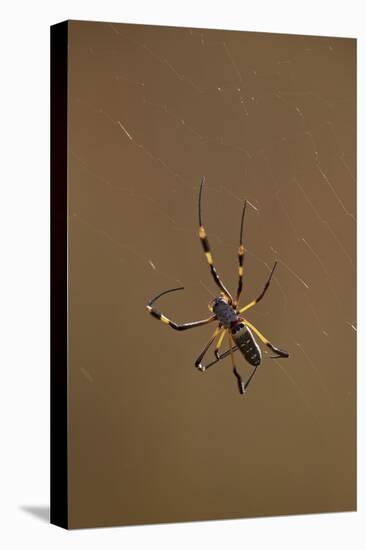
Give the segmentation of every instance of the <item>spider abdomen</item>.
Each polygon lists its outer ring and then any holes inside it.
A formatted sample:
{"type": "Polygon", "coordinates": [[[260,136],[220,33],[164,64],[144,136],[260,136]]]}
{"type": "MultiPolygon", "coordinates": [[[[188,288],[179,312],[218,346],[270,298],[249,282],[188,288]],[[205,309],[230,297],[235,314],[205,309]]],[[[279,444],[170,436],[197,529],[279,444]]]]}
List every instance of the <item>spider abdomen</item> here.
{"type": "Polygon", "coordinates": [[[260,365],[262,357],[261,355],[261,351],[250,329],[242,322],[233,326],[231,330],[233,339],[241,352],[247,361],[252,365],[256,367],[260,365]]]}

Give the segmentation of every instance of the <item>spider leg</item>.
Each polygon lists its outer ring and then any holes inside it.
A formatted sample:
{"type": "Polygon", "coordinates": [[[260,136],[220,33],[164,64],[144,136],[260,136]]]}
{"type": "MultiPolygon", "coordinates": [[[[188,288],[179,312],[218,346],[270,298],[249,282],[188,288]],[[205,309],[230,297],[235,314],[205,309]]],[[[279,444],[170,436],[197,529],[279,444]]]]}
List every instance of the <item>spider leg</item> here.
{"type": "MultiPolygon", "coordinates": [[[[206,366],[206,370],[210,367],[222,360],[229,356],[231,352],[231,350],[230,349],[221,354],[218,353],[217,358],[218,356],[218,358],[207,365],[206,366]]],[[[235,353],[239,348],[236,346],[232,348],[233,353],[235,353]]]]}
{"type": "MultiPolygon", "coordinates": [[[[231,352],[230,349],[221,354],[217,353],[217,358],[209,363],[210,364],[205,365],[205,370],[216,364],[230,355],[231,352]]],[[[239,348],[236,346],[232,348],[232,352],[235,353],[239,348]]],[[[226,330],[224,328],[223,334],[227,333],[226,332],[226,330]]],[[[221,335],[219,339],[220,341],[221,337],[221,335]]]]}
{"type": "Polygon", "coordinates": [[[211,337],[206,345],[203,350],[198,357],[195,362],[195,366],[201,371],[203,372],[205,371],[207,367],[201,363],[202,360],[208,350],[220,332],[223,331],[225,334],[224,329],[223,329],[219,326],[218,326],[211,337]]]}
{"type": "Polygon", "coordinates": [[[243,285],[243,278],[244,270],[243,266],[244,254],[245,251],[243,243],[243,229],[244,219],[246,207],[247,202],[245,201],[244,203],[241,220],[240,233],[240,240],[238,252],[238,258],[239,266],[238,268],[239,276],[237,292],[235,301],[233,305],[235,309],[239,301],[243,285]]]}
{"type": "Polygon", "coordinates": [[[154,308],[152,306],[155,301],[163,295],[174,291],[181,290],[185,287],[179,287],[162,292],[151,300],[146,307],[146,308],[151,315],[165,324],[176,330],[180,331],[189,329],[205,325],[215,320],[216,316],[214,315],[206,319],[201,320],[192,322],[184,323],[180,324],[175,322],[171,320],[154,308]]]}
{"type": "MultiPolygon", "coordinates": [[[[240,393],[243,394],[245,393],[249,385],[257,371],[258,366],[255,366],[251,374],[244,384],[236,368],[235,367],[234,361],[233,354],[231,354],[232,356],[233,370],[234,374],[236,377],[238,382],[239,388],[240,393]]],[[[233,344],[234,344],[233,338],[232,337],[230,333],[229,332],[230,339],[233,344]]],[[[233,351],[236,348],[232,348],[233,351]]]]}
{"type": "Polygon", "coordinates": [[[259,367],[254,367],[252,372],[245,384],[244,386],[244,390],[246,390],[257,371],[257,368],[259,367]]]}
{"type": "Polygon", "coordinates": [[[213,263],[213,260],[211,251],[207,237],[206,232],[202,224],[201,205],[201,201],[203,185],[205,181],[205,177],[202,177],[201,182],[199,194],[199,235],[203,248],[205,255],[211,271],[211,273],[215,282],[221,290],[228,298],[230,305],[233,300],[231,295],[229,291],[223,283],[220,278],[213,263]]]}
{"type": "Polygon", "coordinates": [[[275,262],[269,277],[262,292],[258,297],[258,298],[252,301],[245,306],[239,310],[239,314],[244,312],[258,303],[264,296],[269,287],[271,280],[272,277],[277,264],[277,262],[275,262]]]}
{"type": "Polygon", "coordinates": [[[221,358],[221,357],[219,353],[219,350],[222,344],[225,334],[225,330],[223,330],[218,340],[216,347],[214,351],[215,356],[219,361],[221,358]]]}
{"type": "Polygon", "coordinates": [[[262,342],[274,352],[278,355],[272,356],[269,357],[271,358],[287,358],[289,357],[289,353],[274,346],[257,328],[248,321],[246,319],[242,318],[242,319],[247,326],[255,333],[262,342]]]}
{"type": "Polygon", "coordinates": [[[244,394],[245,392],[245,386],[241,377],[239,373],[236,368],[234,358],[233,352],[233,348],[232,344],[234,343],[231,335],[229,331],[228,333],[229,343],[230,348],[230,352],[233,370],[233,374],[234,374],[237,380],[239,390],[240,394],[244,394]]]}

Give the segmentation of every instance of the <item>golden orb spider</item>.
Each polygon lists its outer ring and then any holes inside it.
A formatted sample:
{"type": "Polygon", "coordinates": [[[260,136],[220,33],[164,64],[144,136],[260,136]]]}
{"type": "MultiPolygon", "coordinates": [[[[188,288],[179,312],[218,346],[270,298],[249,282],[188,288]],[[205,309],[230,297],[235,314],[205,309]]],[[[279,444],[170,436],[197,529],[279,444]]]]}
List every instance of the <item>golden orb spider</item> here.
{"type": "Polygon", "coordinates": [[[236,296],[234,301],[229,291],[220,278],[214,265],[212,255],[205,230],[202,224],[202,211],[201,207],[202,193],[205,178],[202,177],[199,194],[198,208],[199,220],[199,235],[208,264],[214,280],[221,291],[220,295],[210,303],[209,308],[214,314],[206,319],[180,324],[176,323],[168,318],[153,307],[154,302],[165,294],[183,289],[184,287],[176,288],[164,291],[153,298],[146,307],[151,315],[177,331],[185,330],[205,325],[218,320],[218,325],[205,347],[195,362],[196,367],[203,372],[229,355],[231,356],[233,372],[237,380],[240,393],[244,394],[262,360],[261,350],[254,337],[253,333],[258,337],[260,341],[277,354],[269,357],[274,358],[289,358],[288,352],[275,347],[261,332],[242,315],[246,311],[257,304],[264,296],[269,287],[277,262],[275,262],[268,279],[261,294],[242,308],[239,307],[239,299],[242,291],[244,270],[243,265],[244,256],[243,233],[243,228],[246,205],[245,200],[241,217],[240,234],[240,240],[238,252],[239,271],[239,278],[236,296]],[[250,365],[254,367],[253,371],[244,384],[243,380],[235,367],[234,354],[238,349],[250,365]],[[206,353],[217,337],[218,341],[214,352],[216,359],[205,366],[202,361],[206,353]],[[226,333],[229,341],[229,350],[222,354],[218,353],[226,333]]]}

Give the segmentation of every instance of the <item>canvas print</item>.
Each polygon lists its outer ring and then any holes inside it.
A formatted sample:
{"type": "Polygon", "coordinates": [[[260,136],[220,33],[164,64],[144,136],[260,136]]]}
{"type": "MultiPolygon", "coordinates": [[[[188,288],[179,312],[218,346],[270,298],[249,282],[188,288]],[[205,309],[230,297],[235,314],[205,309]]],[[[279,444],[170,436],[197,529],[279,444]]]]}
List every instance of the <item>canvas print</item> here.
{"type": "Polygon", "coordinates": [[[291,35],[79,21],[68,21],[51,27],[51,204],[52,208],[51,453],[51,521],[65,528],[79,528],[347,511],[356,510],[356,40],[351,38],[291,35]]]}

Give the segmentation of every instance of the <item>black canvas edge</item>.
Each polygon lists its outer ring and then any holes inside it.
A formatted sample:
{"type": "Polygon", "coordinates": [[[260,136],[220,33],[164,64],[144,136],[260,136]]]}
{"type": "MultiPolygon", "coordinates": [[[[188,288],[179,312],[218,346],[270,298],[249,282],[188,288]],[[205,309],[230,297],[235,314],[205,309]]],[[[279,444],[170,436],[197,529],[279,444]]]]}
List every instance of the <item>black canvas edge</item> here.
{"type": "Polygon", "coordinates": [[[68,60],[68,21],[50,27],[51,59],[50,75],[51,97],[51,205],[51,354],[50,391],[51,395],[50,440],[51,465],[50,488],[50,522],[64,528],[68,528],[68,424],[67,327],[67,251],[67,160],[68,60]]]}

